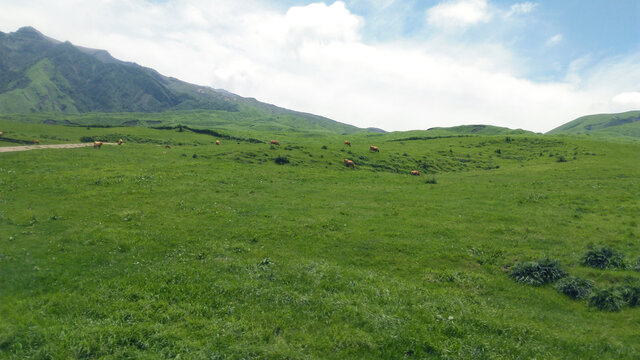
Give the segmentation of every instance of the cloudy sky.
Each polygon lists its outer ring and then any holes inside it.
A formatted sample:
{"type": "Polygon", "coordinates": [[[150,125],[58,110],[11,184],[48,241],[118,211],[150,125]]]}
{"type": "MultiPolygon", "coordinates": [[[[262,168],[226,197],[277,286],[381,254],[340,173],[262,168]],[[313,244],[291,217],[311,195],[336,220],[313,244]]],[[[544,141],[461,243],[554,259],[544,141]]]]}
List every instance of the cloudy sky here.
{"type": "Polygon", "coordinates": [[[465,124],[489,124],[544,132],[584,114],[640,110],[640,0],[556,0],[522,1],[492,0],[352,0],[319,2],[288,0],[0,0],[0,31],[12,32],[27,24],[51,37],[78,45],[108,50],[114,57],[153,68],[164,74],[197,84],[219,88],[291,109],[314,113],[361,127],[378,127],[388,130],[405,130],[465,124]]]}

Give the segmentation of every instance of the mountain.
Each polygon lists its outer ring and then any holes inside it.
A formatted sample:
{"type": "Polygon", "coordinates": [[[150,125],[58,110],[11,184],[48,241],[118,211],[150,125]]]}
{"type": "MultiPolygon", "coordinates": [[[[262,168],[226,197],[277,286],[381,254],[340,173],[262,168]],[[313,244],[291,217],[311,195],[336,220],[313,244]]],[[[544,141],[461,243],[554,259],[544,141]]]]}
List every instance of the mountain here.
{"type": "Polygon", "coordinates": [[[442,127],[431,128],[427,130],[433,132],[438,132],[449,133],[459,135],[467,135],[471,134],[484,135],[498,135],[521,134],[530,134],[533,132],[520,129],[516,129],[516,130],[508,128],[489,125],[463,125],[459,126],[449,127],[440,128],[442,127]]]}
{"type": "Polygon", "coordinates": [[[581,117],[554,129],[546,134],[566,134],[576,135],[583,134],[601,137],[615,137],[640,138],[640,111],[631,111],[622,113],[589,115],[581,117]]]}
{"type": "Polygon", "coordinates": [[[249,98],[245,98],[226,91],[187,83],[174,78],[164,76],[152,69],[113,58],[107,51],[75,46],[69,42],[62,42],[48,37],[31,27],[24,27],[13,33],[0,33],[0,114],[50,113],[54,114],[113,113],[141,112],[152,113],[171,111],[198,110],[212,111],[217,114],[216,119],[225,121],[246,120],[268,122],[271,130],[286,130],[290,128],[326,130],[341,133],[353,133],[362,129],[318,116],[284,109],[249,98]]]}

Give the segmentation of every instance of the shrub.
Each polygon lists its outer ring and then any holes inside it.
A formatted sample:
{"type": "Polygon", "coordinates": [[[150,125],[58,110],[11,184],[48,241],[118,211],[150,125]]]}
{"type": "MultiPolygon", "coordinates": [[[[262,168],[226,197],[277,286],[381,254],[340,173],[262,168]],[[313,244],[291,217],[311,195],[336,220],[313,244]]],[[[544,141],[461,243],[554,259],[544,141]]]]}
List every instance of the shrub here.
{"type": "Polygon", "coordinates": [[[431,178],[426,180],[425,182],[428,184],[437,184],[437,181],[435,177],[433,177],[431,178]]]}
{"type": "Polygon", "coordinates": [[[557,162],[567,162],[567,160],[564,156],[560,155],[557,159],[557,162]]]}
{"type": "Polygon", "coordinates": [[[607,288],[595,290],[593,294],[589,298],[589,305],[597,308],[601,310],[615,312],[613,311],[618,311],[621,309],[623,302],[621,295],[613,288],[607,288]]]}
{"type": "Polygon", "coordinates": [[[634,270],[640,272],[640,258],[638,258],[634,267],[634,270]]]}
{"type": "Polygon", "coordinates": [[[617,289],[625,303],[632,307],[637,307],[640,303],[640,282],[637,280],[629,280],[624,284],[620,285],[617,289]]]}
{"type": "Polygon", "coordinates": [[[557,281],[568,274],[558,266],[558,262],[549,258],[545,258],[534,262],[518,263],[512,270],[510,276],[519,282],[534,286],[538,286],[557,281]]]}
{"type": "Polygon", "coordinates": [[[582,263],[586,266],[603,269],[612,268],[625,268],[624,257],[623,255],[614,249],[606,246],[604,246],[599,248],[591,249],[583,256],[582,263]]]}
{"type": "Polygon", "coordinates": [[[569,276],[569,277],[562,279],[556,284],[555,288],[559,291],[573,299],[586,299],[590,294],[593,288],[593,283],[589,280],[573,276],[569,276]]]}
{"type": "Polygon", "coordinates": [[[289,163],[290,161],[287,157],[283,156],[279,156],[274,160],[276,164],[281,165],[283,165],[289,163]]]}

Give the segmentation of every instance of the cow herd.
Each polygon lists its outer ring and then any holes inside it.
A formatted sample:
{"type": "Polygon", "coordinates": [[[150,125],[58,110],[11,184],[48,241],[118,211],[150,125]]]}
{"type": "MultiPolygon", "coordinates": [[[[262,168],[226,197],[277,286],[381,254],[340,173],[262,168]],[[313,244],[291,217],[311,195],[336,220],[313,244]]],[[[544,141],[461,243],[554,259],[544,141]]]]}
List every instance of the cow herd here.
{"type": "MultiPolygon", "coordinates": [[[[350,168],[355,169],[355,165],[354,161],[344,158],[344,165],[350,168]]],[[[101,148],[104,142],[98,141],[93,141],[93,148],[101,148]]],[[[369,150],[371,152],[380,152],[379,146],[370,145],[369,150]]],[[[280,142],[277,140],[270,140],[270,146],[280,146],[280,142]]],[[[420,172],[416,170],[411,171],[411,175],[416,176],[421,176],[420,172]]],[[[344,143],[345,146],[351,147],[351,143],[349,140],[345,140],[344,143]]],[[[124,140],[120,139],[117,141],[117,145],[122,145],[124,140]]],[[[215,145],[220,146],[221,144],[219,140],[216,140],[215,145]]],[[[32,142],[38,144],[41,142],[37,139],[32,142]]],[[[169,149],[172,147],[169,145],[165,145],[165,148],[169,149]]],[[[5,134],[0,131],[0,138],[5,134]]]]}

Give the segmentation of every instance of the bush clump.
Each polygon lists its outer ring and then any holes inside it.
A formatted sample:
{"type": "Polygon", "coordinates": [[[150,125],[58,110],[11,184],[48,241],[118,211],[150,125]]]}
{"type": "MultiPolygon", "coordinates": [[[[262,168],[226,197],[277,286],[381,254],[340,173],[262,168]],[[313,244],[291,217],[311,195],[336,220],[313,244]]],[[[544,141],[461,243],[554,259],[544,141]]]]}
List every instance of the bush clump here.
{"type": "Polygon", "coordinates": [[[640,272],[640,259],[639,257],[635,264],[634,269],[636,271],[640,272]]]}
{"type": "Polygon", "coordinates": [[[627,280],[627,282],[617,287],[617,289],[621,296],[624,302],[631,307],[635,307],[640,305],[640,281],[633,279],[635,280],[627,280]]]}
{"type": "Polygon", "coordinates": [[[559,280],[555,287],[559,291],[573,299],[586,299],[590,294],[594,286],[592,281],[574,276],[570,276],[559,280]]]}
{"type": "Polygon", "coordinates": [[[287,157],[283,156],[279,156],[274,160],[276,164],[281,165],[283,165],[289,163],[290,161],[287,157]]]}
{"type": "Polygon", "coordinates": [[[539,286],[556,281],[567,276],[566,272],[560,268],[557,261],[548,258],[544,258],[537,261],[521,263],[518,263],[512,270],[510,276],[518,282],[519,282],[534,286],[539,286]]]}
{"type": "Polygon", "coordinates": [[[601,310],[613,312],[620,310],[622,306],[624,301],[620,293],[613,288],[609,287],[610,288],[599,289],[595,290],[589,298],[589,305],[597,308],[601,310]]]}
{"type": "Polygon", "coordinates": [[[614,249],[606,246],[603,246],[599,248],[594,248],[587,251],[587,253],[583,256],[582,263],[586,266],[602,269],[613,268],[625,268],[626,266],[624,261],[624,257],[621,253],[614,249]]]}

